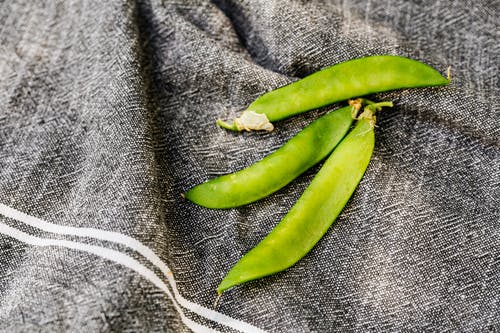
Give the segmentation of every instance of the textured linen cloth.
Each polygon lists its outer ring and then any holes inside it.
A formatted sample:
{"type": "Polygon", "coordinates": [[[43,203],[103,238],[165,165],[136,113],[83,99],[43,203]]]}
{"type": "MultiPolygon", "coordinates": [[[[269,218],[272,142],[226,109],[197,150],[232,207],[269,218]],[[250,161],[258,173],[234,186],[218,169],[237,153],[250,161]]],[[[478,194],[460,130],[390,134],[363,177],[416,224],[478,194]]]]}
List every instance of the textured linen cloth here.
{"type": "Polygon", "coordinates": [[[191,331],[346,332],[500,332],[500,251],[499,34],[499,1],[293,1],[289,0],[145,1],[52,1],[13,0],[0,2],[0,332],[187,332],[191,331]],[[224,294],[214,310],[215,289],[227,271],[280,221],[310,182],[321,165],[316,166],[278,192],[254,204],[235,209],[211,211],[183,200],[181,194],[202,181],[246,167],[275,150],[319,115],[346,104],[342,103],[277,122],[273,133],[230,133],[215,126],[216,118],[232,119],[259,95],[341,61],[374,54],[395,54],[423,61],[444,74],[451,65],[452,83],[446,87],[404,90],[374,95],[372,99],[394,101],[395,107],[379,113],[375,152],[367,173],[341,215],[314,249],[296,265],[282,273],[237,287],[224,294]]]}

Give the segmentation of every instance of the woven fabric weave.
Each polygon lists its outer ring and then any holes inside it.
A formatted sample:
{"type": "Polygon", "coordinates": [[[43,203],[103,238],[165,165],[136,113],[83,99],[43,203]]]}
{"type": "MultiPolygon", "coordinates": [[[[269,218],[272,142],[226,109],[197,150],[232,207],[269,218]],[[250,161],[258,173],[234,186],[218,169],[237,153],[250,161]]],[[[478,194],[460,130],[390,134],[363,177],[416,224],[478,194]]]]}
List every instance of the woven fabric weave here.
{"type": "Polygon", "coordinates": [[[349,1],[235,0],[43,1],[13,0],[0,3],[0,332],[187,332],[191,331],[346,332],[500,332],[500,244],[499,39],[499,1],[349,1]],[[217,118],[231,119],[263,93],[340,62],[376,53],[401,55],[425,62],[444,74],[451,65],[452,83],[445,87],[402,90],[374,95],[373,100],[393,100],[395,107],[379,113],[375,152],[367,173],[340,217],[314,249],[292,268],[272,276],[237,287],[225,293],[214,311],[215,289],[227,271],[281,220],[320,169],[319,164],[278,192],[258,202],[231,210],[209,210],[183,200],[180,194],[210,178],[241,169],[271,153],[320,115],[346,104],[340,103],[275,123],[272,133],[231,133],[214,126],[217,118]]]}

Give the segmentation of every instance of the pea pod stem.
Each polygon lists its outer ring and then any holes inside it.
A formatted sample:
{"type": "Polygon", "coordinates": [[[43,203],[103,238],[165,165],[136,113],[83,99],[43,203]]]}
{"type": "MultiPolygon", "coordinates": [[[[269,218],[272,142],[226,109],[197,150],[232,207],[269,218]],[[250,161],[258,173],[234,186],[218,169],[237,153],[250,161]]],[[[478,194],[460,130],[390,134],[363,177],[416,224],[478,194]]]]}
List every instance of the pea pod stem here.
{"type": "Polygon", "coordinates": [[[368,105],[360,116],[354,128],[341,142],[326,161],[305,191],[288,213],[270,233],[264,239],[237,262],[226,275],[217,288],[219,294],[237,285],[282,271],[292,266],[309,252],[322,237],[341,212],[361,180],[370,161],[374,146],[374,114],[377,108],[391,104],[383,102],[368,105]]]}
{"type": "Polygon", "coordinates": [[[374,113],[381,110],[384,107],[393,107],[393,102],[391,101],[376,102],[363,98],[356,98],[358,99],[350,100],[349,99],[348,104],[354,107],[353,110],[353,118],[358,120],[357,113],[364,105],[366,109],[370,109],[374,113]]]}
{"type": "Polygon", "coordinates": [[[377,55],[351,60],[328,67],[290,84],[264,94],[258,98],[243,111],[242,116],[234,119],[232,124],[218,119],[217,124],[221,127],[235,131],[265,130],[269,131],[273,129],[272,122],[284,119],[300,113],[345,100],[358,96],[365,96],[371,94],[398,89],[446,85],[450,81],[433,68],[423,63],[404,57],[388,55],[377,55]],[[262,114],[267,117],[260,120],[254,128],[256,114],[262,114]]]}

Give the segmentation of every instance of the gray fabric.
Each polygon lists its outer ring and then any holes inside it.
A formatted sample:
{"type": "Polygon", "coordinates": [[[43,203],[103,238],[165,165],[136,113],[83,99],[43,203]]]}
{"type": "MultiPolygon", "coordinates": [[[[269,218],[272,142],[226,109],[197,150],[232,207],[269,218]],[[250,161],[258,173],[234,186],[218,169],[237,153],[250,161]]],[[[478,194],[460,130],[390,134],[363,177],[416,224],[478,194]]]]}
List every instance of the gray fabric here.
{"type": "MultiPolygon", "coordinates": [[[[238,209],[208,210],[183,201],[180,194],[204,180],[245,167],[270,153],[317,116],[341,104],[278,122],[274,133],[229,133],[214,126],[216,117],[232,118],[260,94],[337,62],[374,54],[397,54],[420,60],[443,72],[451,65],[453,80],[449,87],[399,91],[371,96],[378,100],[394,100],[395,108],[380,113],[374,157],[362,182],[335,225],[306,257],[287,271],[233,289],[222,296],[217,311],[270,332],[460,331],[465,332],[500,331],[499,207],[499,46],[498,1],[367,1],[286,1],[270,0],[236,1],[31,1],[13,0],[0,3],[0,204],[60,226],[90,227],[129,235],[151,249],[171,268],[181,295],[188,300],[212,309],[216,286],[231,266],[275,226],[300,195],[320,167],[315,167],[279,192],[259,202],[238,209]]],[[[62,246],[38,246],[0,232],[0,332],[138,332],[189,331],[168,295],[135,271],[100,256],[62,246]]],[[[136,259],[167,283],[164,273],[126,245],[83,235],[59,234],[31,226],[0,214],[0,224],[40,238],[77,242],[112,249],[136,259]]],[[[234,330],[183,308],[189,319],[222,332],[234,330]]]]}

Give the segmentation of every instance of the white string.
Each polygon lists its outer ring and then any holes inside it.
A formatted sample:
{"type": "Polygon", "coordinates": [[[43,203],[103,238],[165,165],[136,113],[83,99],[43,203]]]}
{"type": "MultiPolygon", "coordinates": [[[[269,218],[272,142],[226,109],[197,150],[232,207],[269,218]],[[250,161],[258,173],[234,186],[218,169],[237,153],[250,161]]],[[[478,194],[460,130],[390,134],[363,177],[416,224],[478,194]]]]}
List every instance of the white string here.
{"type": "Polygon", "coordinates": [[[172,289],[176,301],[183,307],[207,319],[243,332],[257,332],[262,333],[264,331],[248,323],[228,316],[185,299],[179,292],[172,272],[168,266],[149,248],[137,240],[129,236],[117,232],[102,230],[94,228],[64,226],[47,222],[43,220],[26,214],[15,209],[0,203],[0,214],[39,229],[57,234],[66,235],[71,235],[81,237],[88,237],[120,244],[125,245],[143,256],[164,273],[172,289]]]}
{"type": "Polygon", "coordinates": [[[33,236],[0,222],[0,233],[1,233],[30,245],[39,246],[59,246],[82,251],[93,254],[106,259],[111,260],[135,271],[150,281],[161,290],[166,293],[168,297],[172,300],[174,306],[179,313],[182,321],[191,329],[196,332],[216,332],[215,330],[197,323],[186,317],[183,311],[173,297],[166,284],[162,282],[155,273],[147,268],[131,257],[120,252],[102,247],[70,241],[42,238],[33,236]]]}

